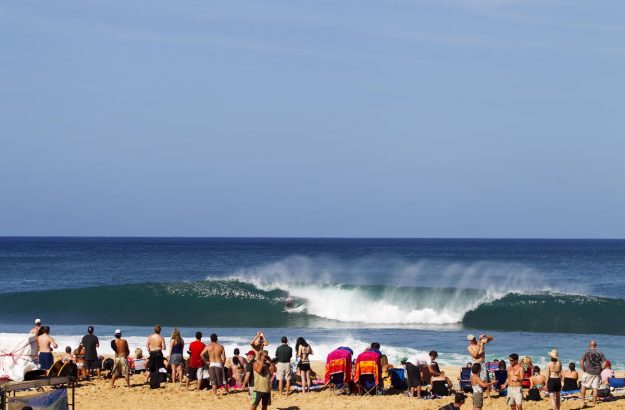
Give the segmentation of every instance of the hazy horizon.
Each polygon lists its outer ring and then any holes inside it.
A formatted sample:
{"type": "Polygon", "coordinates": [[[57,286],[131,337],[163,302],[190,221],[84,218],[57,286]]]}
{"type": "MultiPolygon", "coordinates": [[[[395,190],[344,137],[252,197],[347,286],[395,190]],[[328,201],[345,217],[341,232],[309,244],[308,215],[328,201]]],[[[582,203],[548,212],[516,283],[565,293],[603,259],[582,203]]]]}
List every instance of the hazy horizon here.
{"type": "Polygon", "coordinates": [[[90,3],[70,0],[48,3],[29,1],[0,3],[0,143],[0,235],[43,236],[526,238],[625,238],[625,114],[625,2],[479,0],[365,0],[357,3],[317,1],[295,3],[279,1],[183,2],[153,1],[90,3]]]}

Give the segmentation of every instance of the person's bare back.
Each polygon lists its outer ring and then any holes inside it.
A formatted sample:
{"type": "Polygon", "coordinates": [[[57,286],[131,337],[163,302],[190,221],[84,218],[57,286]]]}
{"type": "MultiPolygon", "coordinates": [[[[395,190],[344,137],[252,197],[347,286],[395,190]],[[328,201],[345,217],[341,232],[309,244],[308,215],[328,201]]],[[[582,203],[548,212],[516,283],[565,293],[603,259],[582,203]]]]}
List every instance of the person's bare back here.
{"type": "Polygon", "coordinates": [[[147,346],[148,352],[157,351],[161,350],[162,351],[166,349],[166,346],[164,338],[159,334],[157,333],[153,333],[148,337],[147,346]]]}
{"type": "Polygon", "coordinates": [[[206,346],[205,350],[208,355],[209,361],[211,363],[220,363],[225,364],[225,352],[224,347],[220,344],[216,342],[212,342],[206,346]]]}
{"type": "Polygon", "coordinates": [[[116,356],[119,357],[128,357],[130,353],[129,351],[129,347],[127,341],[124,339],[118,338],[120,339],[115,339],[116,352],[116,356]]]}
{"type": "Polygon", "coordinates": [[[56,348],[58,347],[56,343],[52,337],[45,333],[37,337],[38,349],[39,352],[48,353],[52,351],[52,348],[56,348]]]}

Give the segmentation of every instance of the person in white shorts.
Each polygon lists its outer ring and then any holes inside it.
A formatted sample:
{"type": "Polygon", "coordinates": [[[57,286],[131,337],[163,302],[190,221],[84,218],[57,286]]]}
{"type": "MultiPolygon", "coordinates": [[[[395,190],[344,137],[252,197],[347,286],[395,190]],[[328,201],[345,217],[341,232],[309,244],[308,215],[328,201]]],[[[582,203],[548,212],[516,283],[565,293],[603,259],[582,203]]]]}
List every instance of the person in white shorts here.
{"type": "Polygon", "coordinates": [[[276,349],[276,377],[278,381],[278,390],[280,394],[288,395],[290,389],[291,375],[291,360],[293,352],[291,347],[288,344],[288,339],[284,335],[281,339],[282,344],[276,349]],[[286,379],[286,392],[283,392],[283,386],[286,379]]]}
{"type": "Polygon", "coordinates": [[[597,350],[597,343],[595,340],[591,340],[589,344],[589,349],[585,352],[580,361],[582,369],[584,373],[581,379],[581,392],[582,407],[585,406],[586,389],[592,389],[593,405],[597,405],[597,394],[601,379],[602,363],[606,361],[606,359],[603,353],[597,350]]]}
{"type": "Polygon", "coordinates": [[[522,410],[522,402],[523,398],[522,391],[522,384],[524,373],[523,367],[518,363],[518,354],[512,353],[509,357],[510,365],[507,370],[507,381],[502,385],[501,389],[507,388],[507,404],[510,405],[511,410],[522,410]]]}

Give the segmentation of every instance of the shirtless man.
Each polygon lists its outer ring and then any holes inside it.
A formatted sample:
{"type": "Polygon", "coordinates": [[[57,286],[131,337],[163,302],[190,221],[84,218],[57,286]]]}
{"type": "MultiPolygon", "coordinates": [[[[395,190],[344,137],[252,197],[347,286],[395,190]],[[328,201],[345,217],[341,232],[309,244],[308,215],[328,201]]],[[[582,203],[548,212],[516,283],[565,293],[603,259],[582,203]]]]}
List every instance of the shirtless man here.
{"type": "Polygon", "coordinates": [[[149,377],[149,374],[158,370],[163,367],[163,352],[166,348],[165,339],[160,335],[161,329],[161,325],[156,325],[154,328],[154,333],[149,336],[146,344],[149,355],[148,362],[148,372],[146,372],[146,381],[149,377]]]}
{"type": "Polygon", "coordinates": [[[111,388],[114,388],[115,381],[118,373],[126,377],[126,386],[130,388],[130,375],[128,363],[128,357],[130,353],[128,344],[126,340],[121,338],[122,334],[120,329],[116,329],[115,334],[115,338],[113,342],[113,346],[115,347],[115,356],[114,363],[112,371],[111,384],[111,388]]]}
{"type": "Polygon", "coordinates": [[[225,349],[222,345],[218,343],[218,338],[216,334],[211,334],[210,338],[211,342],[204,349],[201,354],[201,356],[206,363],[206,357],[208,357],[209,369],[209,376],[212,389],[214,394],[217,395],[218,386],[224,385],[227,395],[229,392],[229,388],[227,383],[226,383],[224,371],[224,365],[226,361],[225,349]]]}
{"type": "Polygon", "coordinates": [[[30,329],[30,335],[34,335],[37,336],[41,327],[41,320],[37,318],[34,323],[35,323],[34,327],[30,329]]]}
{"type": "Polygon", "coordinates": [[[522,385],[524,374],[524,369],[519,363],[518,358],[518,354],[512,353],[509,357],[510,365],[507,370],[507,378],[505,383],[500,387],[503,389],[507,388],[507,402],[510,406],[511,410],[522,410],[522,401],[523,397],[522,392],[522,385]]]}
{"type": "Polygon", "coordinates": [[[49,370],[53,363],[52,349],[57,348],[58,346],[53,338],[49,336],[50,328],[47,326],[42,326],[42,334],[37,337],[37,342],[39,354],[39,359],[40,369],[45,370],[49,370]]]}
{"type": "MultiPolygon", "coordinates": [[[[485,366],[485,345],[494,339],[493,337],[488,335],[483,334],[477,338],[473,335],[468,335],[467,339],[469,343],[467,348],[471,356],[471,360],[472,364],[478,363],[481,365],[480,378],[485,383],[490,382],[486,364],[485,366]]],[[[485,392],[487,395],[487,397],[490,397],[490,385],[485,392]]]]}

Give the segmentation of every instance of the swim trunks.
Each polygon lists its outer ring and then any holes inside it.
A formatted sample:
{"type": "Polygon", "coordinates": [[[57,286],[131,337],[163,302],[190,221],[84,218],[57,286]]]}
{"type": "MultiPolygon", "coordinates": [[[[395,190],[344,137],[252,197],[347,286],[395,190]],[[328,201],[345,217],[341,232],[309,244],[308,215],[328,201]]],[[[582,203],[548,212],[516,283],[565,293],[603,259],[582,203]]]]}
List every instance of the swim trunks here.
{"type": "Polygon", "coordinates": [[[475,408],[482,408],[483,406],[483,392],[476,392],[472,394],[473,406],[475,408]]]}
{"type": "Polygon", "coordinates": [[[147,366],[148,371],[152,372],[158,370],[163,367],[163,355],[161,350],[158,350],[154,351],[150,351],[147,366]]]}
{"type": "Polygon", "coordinates": [[[561,380],[558,378],[549,378],[548,382],[547,383],[547,389],[549,393],[551,393],[560,392],[562,388],[561,384],[561,380]]]}
{"type": "Polygon", "coordinates": [[[507,389],[507,398],[506,403],[509,405],[521,405],[523,400],[522,390],[521,386],[509,386],[507,389]]]}
{"type": "Polygon", "coordinates": [[[596,389],[600,386],[601,379],[599,375],[593,375],[588,373],[584,373],[581,379],[581,385],[587,388],[592,389],[596,389]]]}
{"type": "Polygon", "coordinates": [[[129,373],[128,359],[125,357],[119,356],[121,357],[115,357],[114,359],[114,363],[112,371],[114,373],[120,374],[124,376],[128,375],[129,373]]]}
{"type": "Polygon", "coordinates": [[[208,368],[210,382],[212,386],[220,386],[225,385],[224,369],[222,363],[210,363],[209,370],[208,368]]]}
{"type": "Polygon", "coordinates": [[[290,380],[291,374],[291,366],[289,362],[282,363],[278,362],[276,366],[277,369],[276,373],[276,377],[278,381],[290,380]]]}
{"type": "Polygon", "coordinates": [[[252,396],[252,406],[257,406],[262,402],[262,406],[267,406],[271,405],[271,393],[267,393],[254,391],[253,395],[252,396]]]}
{"type": "Polygon", "coordinates": [[[45,370],[49,370],[53,363],[53,357],[52,353],[48,352],[40,352],[39,355],[39,359],[40,369],[45,370]]]}

